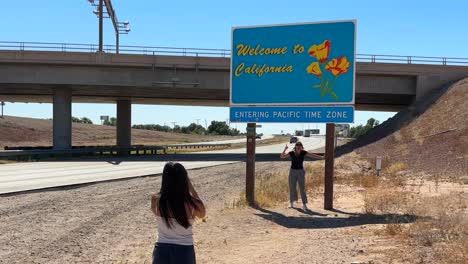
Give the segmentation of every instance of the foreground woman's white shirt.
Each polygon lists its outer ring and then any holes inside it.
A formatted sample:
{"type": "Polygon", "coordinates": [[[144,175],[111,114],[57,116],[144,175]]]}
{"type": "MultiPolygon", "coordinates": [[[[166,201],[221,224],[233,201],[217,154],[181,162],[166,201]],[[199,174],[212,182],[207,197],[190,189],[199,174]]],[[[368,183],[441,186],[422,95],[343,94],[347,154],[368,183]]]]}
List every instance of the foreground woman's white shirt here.
{"type": "Polygon", "coordinates": [[[166,224],[163,218],[157,215],[158,234],[158,238],[157,243],[165,243],[190,246],[193,245],[193,235],[192,226],[194,222],[194,219],[189,219],[191,226],[186,229],[182,226],[174,219],[170,218],[172,224],[172,228],[169,228],[166,224]]]}

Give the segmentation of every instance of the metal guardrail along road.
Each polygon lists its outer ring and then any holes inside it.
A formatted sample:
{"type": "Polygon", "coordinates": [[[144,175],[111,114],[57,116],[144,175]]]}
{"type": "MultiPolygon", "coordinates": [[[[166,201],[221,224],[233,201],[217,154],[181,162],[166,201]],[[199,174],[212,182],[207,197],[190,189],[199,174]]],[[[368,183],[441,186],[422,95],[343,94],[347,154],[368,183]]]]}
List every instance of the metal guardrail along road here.
{"type": "MultiPolygon", "coordinates": [[[[231,54],[230,49],[216,49],[194,48],[162,47],[146,46],[119,46],[119,53],[122,54],[157,55],[192,56],[216,57],[229,58],[231,54]]],[[[392,55],[357,54],[357,62],[382,63],[395,63],[418,64],[450,65],[459,66],[468,66],[468,58],[444,57],[416,56],[392,55]]],[[[92,44],[58,43],[36,42],[22,42],[0,41],[0,50],[35,51],[77,52],[83,52],[94,53],[98,51],[98,44],[92,44]]],[[[116,45],[104,45],[104,51],[107,53],[115,53],[116,49],[116,45]]]]}
{"type": "Polygon", "coordinates": [[[0,159],[32,160],[47,158],[70,157],[93,156],[111,156],[118,155],[122,156],[143,155],[153,155],[183,152],[196,152],[206,150],[214,150],[223,149],[231,147],[231,144],[181,144],[179,145],[158,145],[154,146],[136,145],[130,147],[104,146],[76,146],[68,150],[54,150],[51,146],[37,147],[5,147],[5,151],[0,151],[0,159]]]}

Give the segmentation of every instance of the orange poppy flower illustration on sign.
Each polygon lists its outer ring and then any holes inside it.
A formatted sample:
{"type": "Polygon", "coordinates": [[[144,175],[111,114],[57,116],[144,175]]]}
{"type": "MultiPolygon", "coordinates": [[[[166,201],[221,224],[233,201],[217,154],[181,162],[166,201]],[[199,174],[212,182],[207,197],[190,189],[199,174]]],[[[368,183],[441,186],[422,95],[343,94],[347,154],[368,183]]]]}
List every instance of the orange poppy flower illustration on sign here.
{"type": "Polygon", "coordinates": [[[331,50],[331,43],[329,40],[325,40],[322,44],[318,45],[312,45],[309,49],[308,54],[309,52],[309,55],[314,57],[320,61],[320,63],[323,63],[328,60],[328,57],[331,50]]]}
{"type": "Polygon", "coordinates": [[[334,59],[329,62],[326,66],[325,69],[326,69],[331,72],[334,76],[336,76],[347,73],[349,69],[350,65],[350,63],[347,59],[346,57],[342,56],[337,59],[334,59]]]}
{"type": "Polygon", "coordinates": [[[332,44],[330,40],[325,40],[324,42],[318,45],[313,45],[309,48],[308,52],[310,56],[318,60],[318,61],[312,63],[308,66],[306,70],[308,74],[312,74],[321,79],[320,83],[313,86],[315,88],[320,88],[320,99],[327,94],[330,94],[337,101],[339,97],[333,89],[339,76],[347,73],[350,67],[350,62],[345,56],[341,56],[337,58],[334,58],[327,63],[331,49],[331,44],[332,44]],[[322,70],[322,65],[325,65],[324,69],[328,70],[331,74],[335,77],[332,82],[323,75],[322,70]]]}
{"type": "Polygon", "coordinates": [[[322,73],[321,68],[320,70],[320,66],[318,62],[315,62],[311,64],[307,67],[307,71],[309,74],[313,74],[317,76],[317,77],[321,77],[322,73]]]}

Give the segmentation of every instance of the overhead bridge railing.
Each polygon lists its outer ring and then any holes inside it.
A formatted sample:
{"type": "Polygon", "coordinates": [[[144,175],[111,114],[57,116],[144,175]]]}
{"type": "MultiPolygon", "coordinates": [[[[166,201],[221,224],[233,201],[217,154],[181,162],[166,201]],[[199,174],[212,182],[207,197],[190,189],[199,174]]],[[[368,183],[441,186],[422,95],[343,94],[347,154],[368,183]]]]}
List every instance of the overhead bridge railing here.
{"type": "MultiPolygon", "coordinates": [[[[121,45],[119,48],[119,54],[156,55],[192,56],[223,57],[230,57],[230,50],[224,49],[189,48],[167,47],[141,46],[125,46],[121,45]]],[[[84,44],[62,43],[25,42],[0,41],[0,50],[34,51],[45,51],[68,52],[83,52],[94,53],[98,52],[98,44],[84,44]]],[[[115,45],[103,45],[103,51],[106,53],[115,53],[116,49],[115,45]]]]}
{"type": "Polygon", "coordinates": [[[418,56],[389,55],[384,55],[362,54],[357,54],[357,62],[384,63],[398,63],[415,64],[448,65],[453,65],[468,66],[468,58],[443,57],[418,56]]]}
{"type": "MultiPolygon", "coordinates": [[[[160,55],[187,56],[195,56],[212,57],[229,58],[232,52],[228,49],[189,48],[169,47],[141,46],[127,46],[121,45],[119,48],[119,54],[133,54],[153,56],[160,55]]],[[[468,58],[446,57],[415,56],[393,55],[358,54],[357,55],[357,62],[383,63],[418,64],[447,65],[464,66],[468,66],[468,58]]],[[[45,42],[22,42],[0,41],[0,50],[31,51],[38,51],[73,52],[79,52],[94,53],[98,52],[98,44],[92,44],[59,43],[45,42]]],[[[115,45],[104,45],[102,50],[106,53],[115,53],[116,49],[115,45]]]]}

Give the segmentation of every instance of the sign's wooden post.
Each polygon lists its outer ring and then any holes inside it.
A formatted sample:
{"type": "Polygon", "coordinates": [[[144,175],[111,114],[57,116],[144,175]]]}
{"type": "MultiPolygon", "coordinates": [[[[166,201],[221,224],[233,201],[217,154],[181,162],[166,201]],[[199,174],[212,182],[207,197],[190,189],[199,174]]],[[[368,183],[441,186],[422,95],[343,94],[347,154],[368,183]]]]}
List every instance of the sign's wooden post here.
{"type": "Polygon", "coordinates": [[[329,210],[333,209],[333,188],[334,166],[334,156],[335,150],[334,152],[335,127],[335,123],[327,123],[326,125],[325,160],[325,176],[324,199],[324,209],[329,210]]]}
{"type": "Polygon", "coordinates": [[[246,174],[246,200],[250,206],[255,206],[255,162],[256,128],[256,123],[247,123],[247,151],[246,174]]]}

